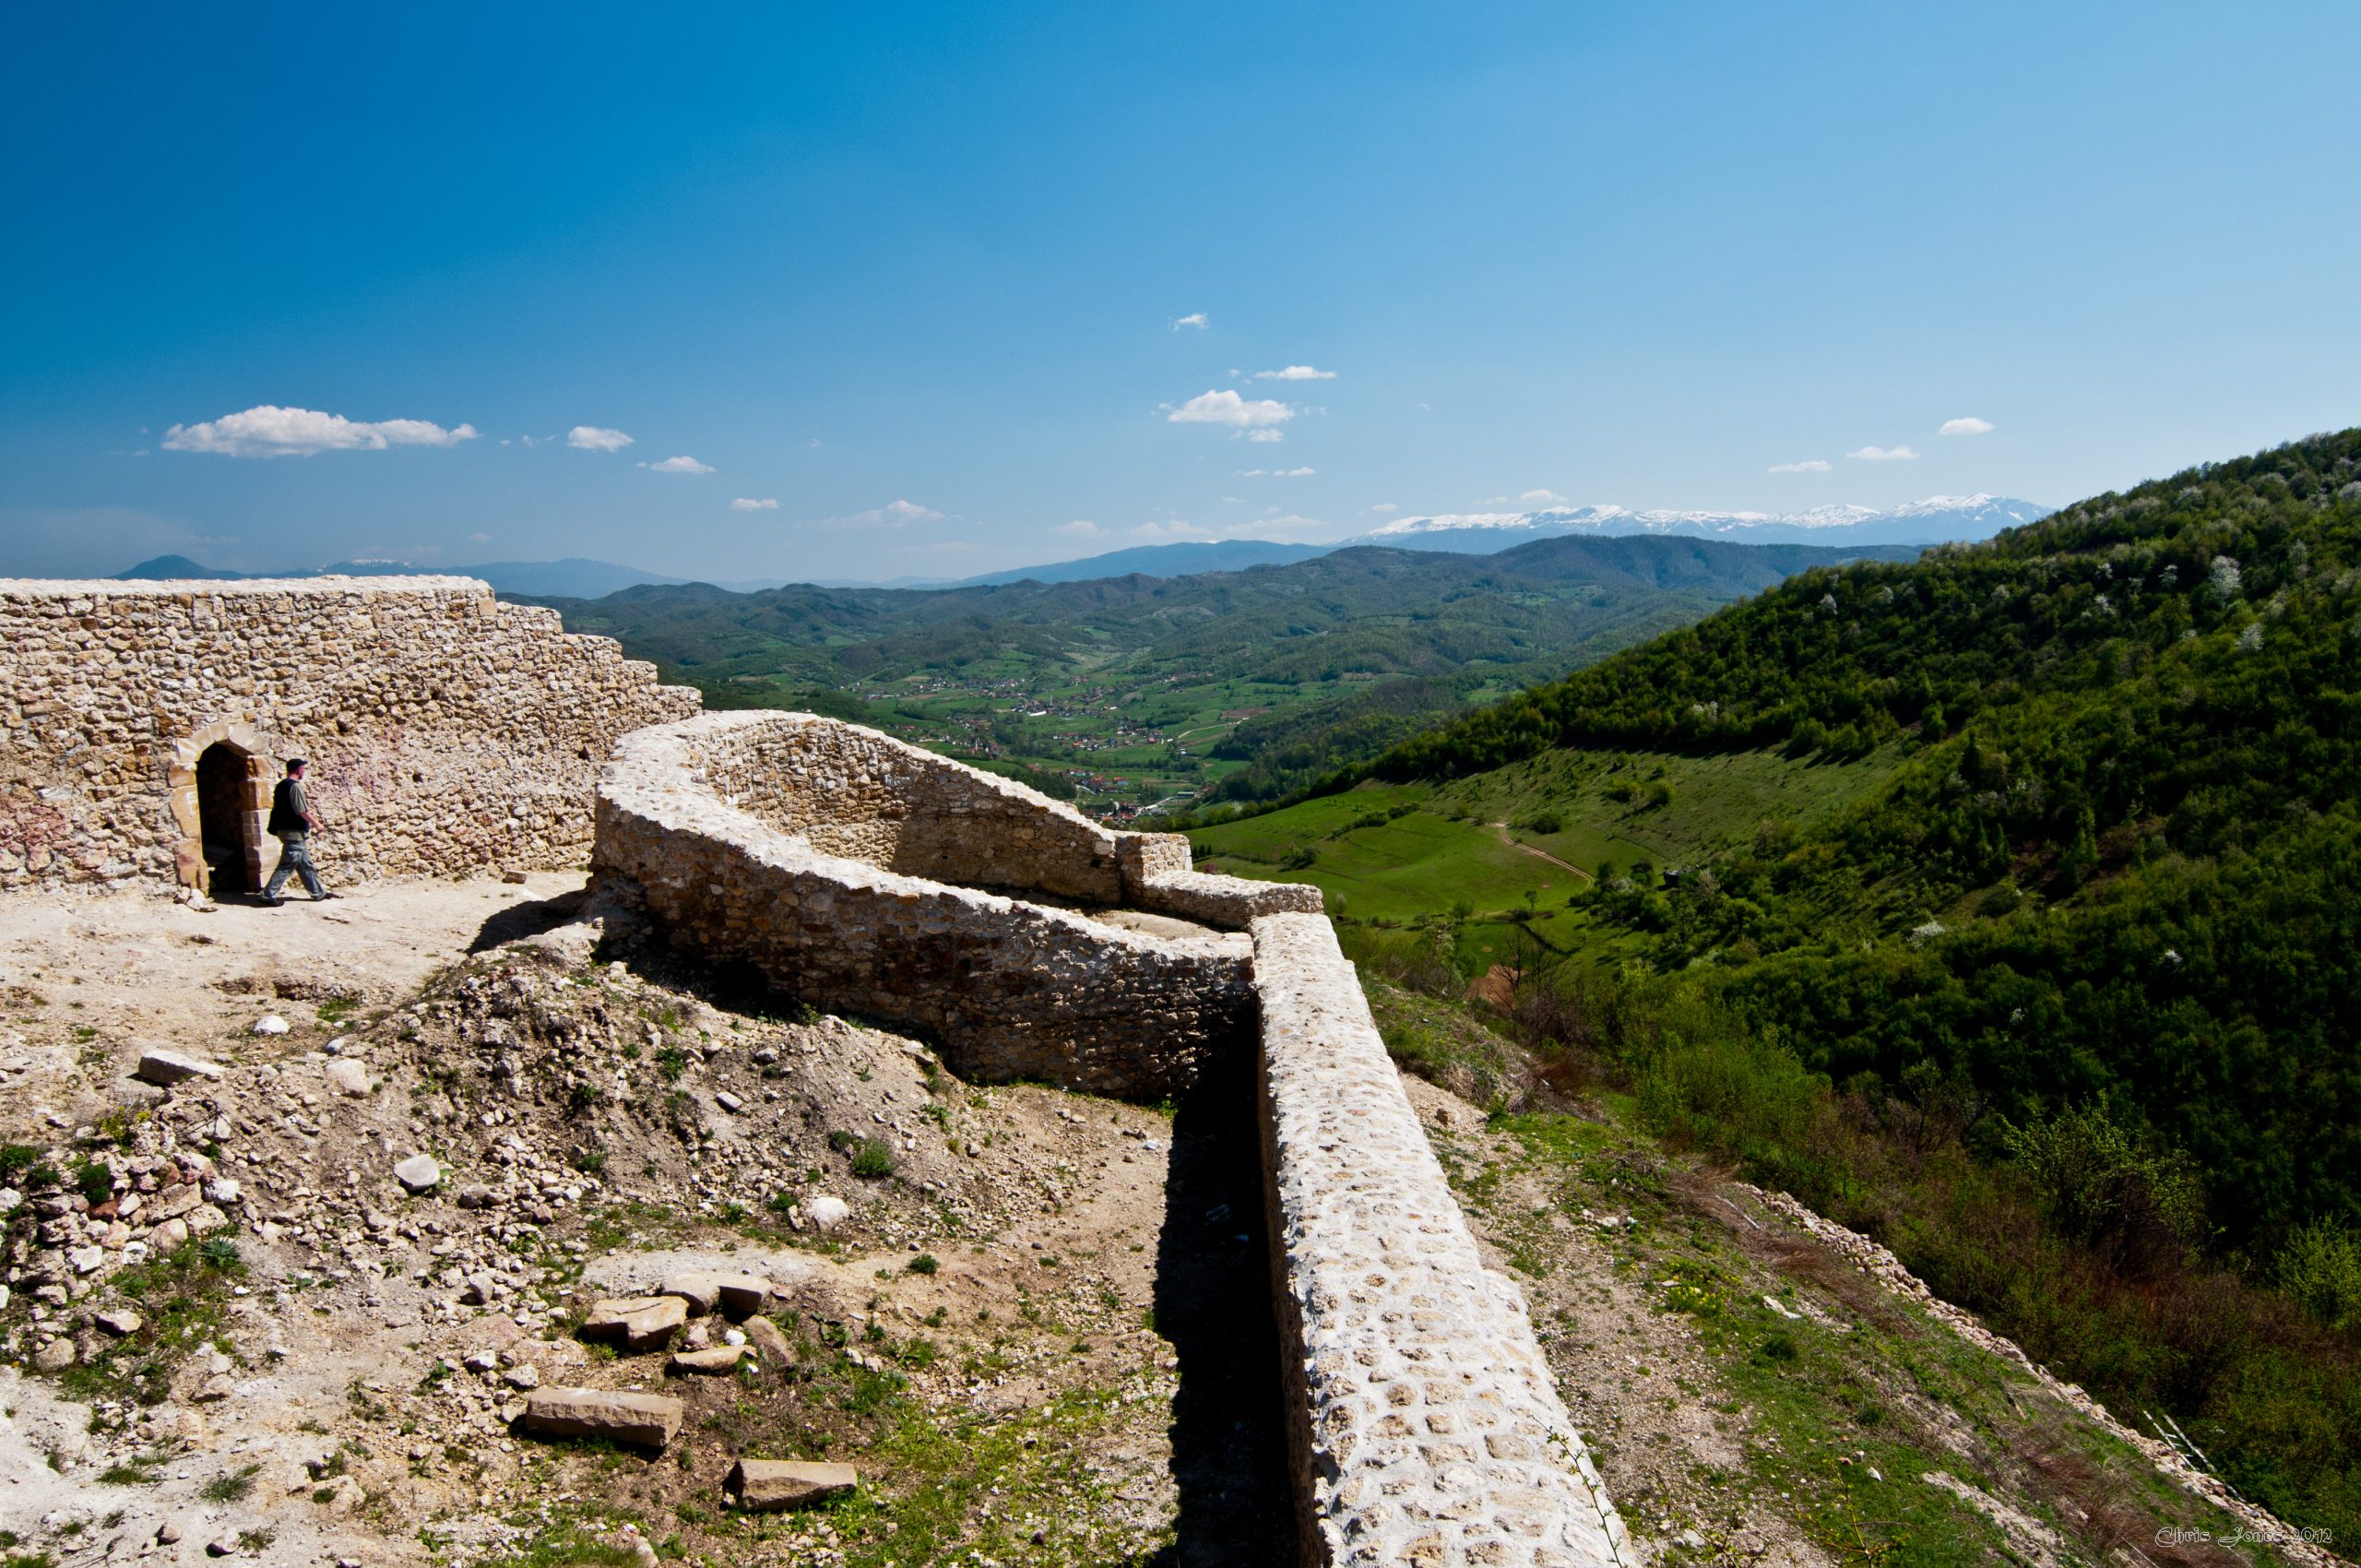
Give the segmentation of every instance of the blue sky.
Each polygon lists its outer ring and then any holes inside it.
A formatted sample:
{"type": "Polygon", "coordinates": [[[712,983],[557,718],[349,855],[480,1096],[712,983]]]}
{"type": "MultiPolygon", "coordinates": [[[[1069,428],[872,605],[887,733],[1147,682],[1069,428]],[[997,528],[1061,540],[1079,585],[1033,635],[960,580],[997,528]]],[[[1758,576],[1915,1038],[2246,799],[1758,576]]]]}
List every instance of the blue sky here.
{"type": "Polygon", "coordinates": [[[1394,517],[1546,491],[1580,504],[1779,509],[1985,491],[2053,503],[2361,418],[2361,215],[2346,190],[2361,152],[2350,80],[2361,15],[2353,6],[1353,6],[1253,8],[1133,6],[18,8],[0,58],[0,573],[110,572],[165,550],[247,569],[378,555],[441,564],[586,555],[712,577],[954,576],[1177,538],[1337,539],[1394,517]]]}

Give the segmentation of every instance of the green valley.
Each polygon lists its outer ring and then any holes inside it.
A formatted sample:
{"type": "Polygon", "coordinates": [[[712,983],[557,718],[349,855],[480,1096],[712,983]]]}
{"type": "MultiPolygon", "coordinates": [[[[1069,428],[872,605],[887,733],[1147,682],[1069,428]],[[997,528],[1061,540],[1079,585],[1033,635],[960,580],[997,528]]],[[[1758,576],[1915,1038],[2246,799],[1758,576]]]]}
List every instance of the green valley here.
{"type": "MultiPolygon", "coordinates": [[[[1336,770],[1301,804],[1192,829],[1199,853],[1227,871],[1309,879],[1343,895],[1345,939],[1372,982],[1467,1004],[1523,1066],[1486,1071],[1502,1110],[1607,1087],[1655,1134],[1880,1238],[1930,1283],[2128,1415],[2169,1414],[2234,1484],[2291,1521],[2361,1538],[2361,432],[2343,432],[2092,499],[1984,545],[1818,572],[1336,770]],[[1480,827],[1592,873],[1506,871],[1480,827]]],[[[1441,1072],[1430,1031],[1400,1042],[1405,1063],[1441,1072]]]]}
{"type": "Polygon", "coordinates": [[[1142,576],[1055,584],[1028,581],[937,590],[790,588],[741,595],[703,585],[636,588],[594,600],[551,600],[573,630],[611,635],[675,680],[699,686],[711,707],[795,707],[824,711],[1017,777],[1114,821],[1220,799],[1264,799],[1311,783],[1344,761],[1366,759],[1439,719],[1489,703],[1776,584],[1793,572],[1863,557],[1906,560],[1915,550],[1731,544],[1684,539],[1569,537],[1539,540],[1489,556],[1358,548],[1291,564],[1165,580],[1142,576]]]}

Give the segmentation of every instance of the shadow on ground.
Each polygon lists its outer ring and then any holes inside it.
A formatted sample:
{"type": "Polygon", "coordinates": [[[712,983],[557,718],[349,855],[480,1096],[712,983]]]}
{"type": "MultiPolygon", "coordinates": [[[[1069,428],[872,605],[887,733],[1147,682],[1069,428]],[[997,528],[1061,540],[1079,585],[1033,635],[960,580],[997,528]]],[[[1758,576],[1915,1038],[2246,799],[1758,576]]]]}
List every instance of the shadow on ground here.
{"type": "Polygon", "coordinates": [[[1153,1559],[1156,1568],[1275,1568],[1297,1561],[1261,1170],[1261,1150],[1250,1078],[1240,1071],[1201,1084],[1180,1105],[1174,1118],[1165,1221],[1159,1237],[1155,1306],[1157,1326],[1179,1359],[1179,1378],[1170,1434],[1179,1502],[1174,1545],[1153,1559]]]}
{"type": "Polygon", "coordinates": [[[548,899],[529,900],[504,908],[488,918],[469,944],[469,953],[480,953],[545,932],[572,922],[578,917],[586,896],[577,889],[548,899]]]}

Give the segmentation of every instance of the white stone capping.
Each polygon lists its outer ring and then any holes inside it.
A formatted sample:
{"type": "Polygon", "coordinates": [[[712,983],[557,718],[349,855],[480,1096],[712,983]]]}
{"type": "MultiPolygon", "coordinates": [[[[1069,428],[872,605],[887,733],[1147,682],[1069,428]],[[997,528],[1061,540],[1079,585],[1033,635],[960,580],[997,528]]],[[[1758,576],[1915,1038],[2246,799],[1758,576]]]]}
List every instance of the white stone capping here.
{"type": "Polygon", "coordinates": [[[1487,1269],[1370,1016],[1356,976],[1324,917],[1282,912],[1252,922],[1262,1038],[1258,1075],[1279,1326],[1287,1379],[1302,1561],[1310,1564],[1512,1564],[1577,1568],[1631,1568],[1637,1558],[1560,1400],[1515,1285],[1487,1269]]]}

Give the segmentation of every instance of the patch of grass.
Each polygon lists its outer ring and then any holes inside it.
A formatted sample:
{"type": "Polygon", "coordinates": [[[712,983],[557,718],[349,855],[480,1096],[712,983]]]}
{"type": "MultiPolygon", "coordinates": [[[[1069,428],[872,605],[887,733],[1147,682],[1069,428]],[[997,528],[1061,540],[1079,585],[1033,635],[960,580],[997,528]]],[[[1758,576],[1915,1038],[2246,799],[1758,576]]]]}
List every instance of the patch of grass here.
{"type": "Polygon", "coordinates": [[[892,1149],[883,1140],[870,1137],[860,1139],[851,1151],[850,1169],[855,1177],[874,1180],[892,1176],[896,1164],[892,1149]]]}
{"type": "Polygon", "coordinates": [[[939,1271],[941,1262],[931,1253],[921,1253],[909,1260],[905,1266],[909,1273],[931,1277],[939,1271]]]}
{"type": "Polygon", "coordinates": [[[253,1492],[255,1477],[261,1468],[260,1465],[251,1463],[235,1471],[226,1472],[214,1478],[199,1489],[199,1496],[208,1502],[222,1503],[242,1502],[253,1492]]]}

